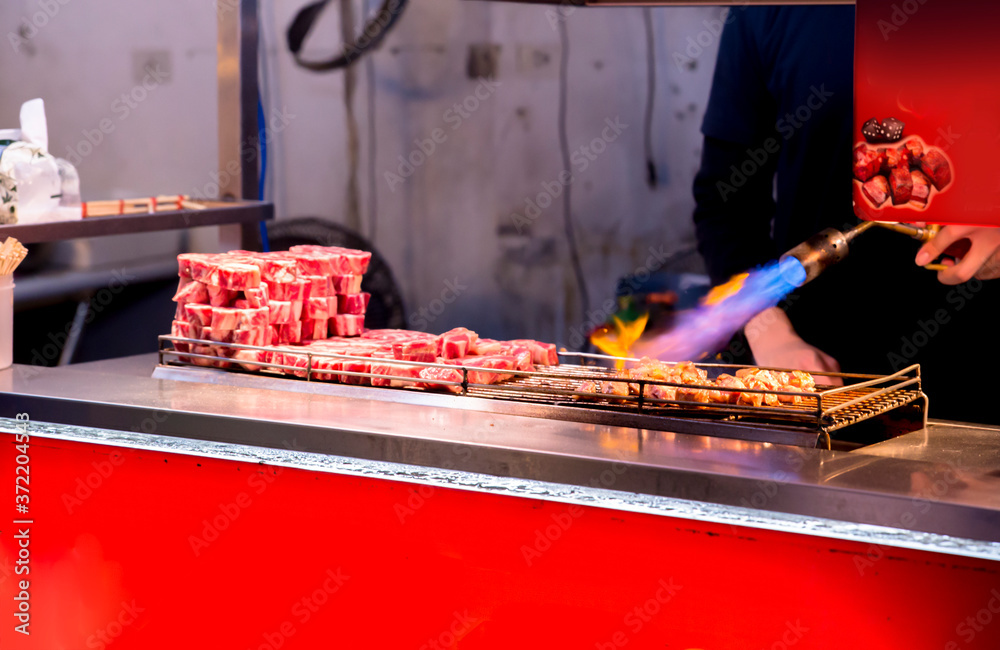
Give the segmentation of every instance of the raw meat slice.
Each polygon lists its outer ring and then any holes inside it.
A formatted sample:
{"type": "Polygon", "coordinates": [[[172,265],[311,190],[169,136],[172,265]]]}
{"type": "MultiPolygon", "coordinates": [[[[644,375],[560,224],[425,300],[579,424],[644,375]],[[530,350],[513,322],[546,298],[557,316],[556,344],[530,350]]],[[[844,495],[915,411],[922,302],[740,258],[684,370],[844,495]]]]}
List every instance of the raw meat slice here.
{"type": "Polygon", "coordinates": [[[220,264],[211,276],[215,281],[210,283],[233,291],[241,291],[260,286],[260,269],[256,266],[250,264],[232,263],[220,264]]]}
{"type": "Polygon", "coordinates": [[[189,280],[185,282],[186,278],[182,278],[177,291],[173,297],[173,301],[180,303],[186,303],[190,302],[199,303],[205,303],[209,302],[209,294],[206,286],[203,282],[189,280]]]}
{"type": "MultiPolygon", "coordinates": [[[[191,347],[191,353],[198,355],[216,356],[214,351],[211,346],[196,345],[191,347]]],[[[192,364],[199,366],[211,367],[213,364],[213,360],[196,357],[190,357],[189,359],[192,364]]]]}
{"type": "Polygon", "coordinates": [[[880,157],[877,151],[870,149],[866,145],[860,144],[854,150],[854,161],[853,165],[854,175],[858,180],[864,182],[875,176],[878,172],[881,166],[881,162],[880,157]]]}
{"type": "Polygon", "coordinates": [[[304,302],[300,300],[290,301],[291,314],[293,320],[301,320],[303,316],[303,310],[304,302]]]}
{"type": "Polygon", "coordinates": [[[877,207],[885,203],[889,196],[889,181],[883,176],[875,176],[863,184],[862,189],[865,196],[877,207]]]}
{"type": "Polygon", "coordinates": [[[276,283],[269,285],[269,298],[280,300],[303,301],[308,297],[308,291],[310,284],[304,280],[299,279],[289,283],[276,283]]]}
{"type": "Polygon", "coordinates": [[[931,191],[931,182],[924,173],[918,170],[911,170],[912,189],[910,202],[926,206],[929,200],[931,191]]]}
{"type": "Polygon", "coordinates": [[[391,347],[394,358],[401,360],[424,362],[434,362],[437,358],[437,341],[433,339],[414,338],[407,341],[401,341],[393,342],[391,347]]]}
{"type": "MultiPolygon", "coordinates": [[[[303,316],[304,319],[326,320],[330,317],[328,299],[325,297],[311,297],[304,303],[303,316]]],[[[323,337],[313,337],[316,338],[325,338],[325,333],[323,337]]]]}
{"type": "MultiPolygon", "coordinates": [[[[343,371],[350,372],[367,373],[371,373],[371,362],[370,358],[373,353],[371,350],[359,349],[349,349],[348,354],[355,357],[370,357],[363,359],[344,359],[342,365],[343,371]]],[[[371,379],[367,377],[344,375],[342,374],[340,378],[341,383],[356,385],[371,385],[371,379]]]]}
{"type": "Polygon", "coordinates": [[[418,366],[412,366],[391,362],[395,359],[391,354],[387,356],[383,353],[372,354],[371,369],[372,374],[386,375],[386,377],[374,377],[370,379],[373,386],[403,387],[415,385],[422,367],[418,366]]]}
{"type": "MultiPolygon", "coordinates": [[[[171,336],[182,338],[199,338],[195,334],[193,327],[190,323],[183,321],[172,321],[171,336]]],[[[187,352],[190,348],[190,344],[181,342],[174,342],[175,349],[180,352],[187,352]]]]}
{"type": "Polygon", "coordinates": [[[249,302],[244,299],[238,299],[233,301],[232,307],[238,309],[249,309],[250,307],[249,302]]]}
{"type": "Polygon", "coordinates": [[[196,304],[188,303],[184,305],[187,321],[202,328],[211,326],[214,308],[210,305],[196,304]]]}
{"type": "Polygon", "coordinates": [[[442,334],[438,338],[438,355],[448,359],[459,358],[467,356],[474,347],[478,337],[477,333],[466,328],[460,327],[448,331],[442,334]]]}
{"type": "Polygon", "coordinates": [[[329,319],[330,328],[336,336],[357,336],[362,333],[364,326],[364,315],[357,315],[339,314],[329,319]]]}
{"type": "Polygon", "coordinates": [[[331,275],[330,277],[334,293],[341,295],[356,294],[361,291],[362,276],[358,275],[331,275]]]}
{"type": "Polygon", "coordinates": [[[480,338],[476,342],[472,352],[476,355],[493,355],[502,353],[503,343],[497,340],[480,338]]]}
{"type": "Polygon", "coordinates": [[[219,256],[204,254],[187,253],[178,255],[179,275],[185,277],[200,281],[205,281],[212,274],[216,267],[216,260],[219,256]]]}
{"type": "Polygon", "coordinates": [[[262,362],[265,362],[263,351],[251,350],[246,350],[240,349],[235,352],[232,358],[240,362],[239,365],[246,370],[251,372],[255,372],[263,368],[262,362]]]}
{"type": "Polygon", "coordinates": [[[231,304],[238,294],[238,292],[236,291],[226,289],[213,285],[208,285],[207,288],[209,296],[209,302],[212,307],[224,307],[231,304]]]}
{"type": "Polygon", "coordinates": [[[328,332],[328,326],[327,328],[328,319],[324,318],[320,319],[315,319],[307,318],[302,320],[302,340],[308,340],[312,341],[326,339],[328,332]]]}
{"type": "Polygon", "coordinates": [[[244,296],[250,307],[266,307],[269,303],[269,296],[266,282],[258,287],[244,290],[244,296]]]}
{"type": "Polygon", "coordinates": [[[409,340],[415,338],[425,338],[429,337],[436,340],[436,336],[427,333],[412,330],[390,329],[378,329],[376,330],[368,330],[361,335],[361,339],[384,340],[392,341],[409,340]]]}
{"type": "Polygon", "coordinates": [[[337,306],[337,313],[343,314],[360,315],[365,314],[368,305],[370,300],[370,294],[366,292],[352,294],[342,294],[336,296],[337,306]]]}
{"type": "Polygon", "coordinates": [[[301,342],[302,324],[301,320],[278,325],[277,340],[278,344],[296,344],[301,342]]]}
{"type": "Polygon", "coordinates": [[[334,273],[362,275],[366,272],[371,258],[371,252],[337,247],[327,247],[312,245],[299,245],[290,247],[290,252],[301,253],[327,254],[333,257],[334,273]]]}
{"type": "Polygon", "coordinates": [[[185,303],[178,303],[176,307],[175,313],[174,320],[190,322],[187,316],[187,312],[185,308],[185,303]]]}
{"type": "Polygon", "coordinates": [[[435,390],[445,390],[456,393],[461,393],[462,389],[461,383],[463,380],[463,375],[461,370],[449,368],[429,367],[425,367],[420,370],[418,376],[425,381],[418,383],[416,387],[435,390]],[[460,385],[444,385],[433,382],[438,381],[456,382],[460,385]]]}
{"type": "Polygon", "coordinates": [[[502,355],[513,357],[515,360],[515,369],[521,371],[534,371],[533,360],[533,354],[532,349],[525,346],[517,345],[511,345],[502,349],[502,355]]]}
{"type": "Polygon", "coordinates": [[[931,181],[935,189],[939,191],[943,190],[951,181],[951,169],[948,161],[940,150],[934,149],[929,149],[920,160],[920,169],[931,181]]]}
{"type": "Polygon", "coordinates": [[[330,280],[325,276],[303,276],[302,280],[308,284],[308,295],[310,298],[319,297],[327,297],[331,295],[330,286],[330,280]]]}
{"type": "Polygon", "coordinates": [[[889,183],[891,191],[893,205],[901,205],[909,202],[911,197],[913,186],[910,171],[907,167],[897,167],[892,169],[889,178],[889,183]]]}
{"type": "Polygon", "coordinates": [[[211,324],[212,330],[233,330],[237,329],[239,321],[239,310],[228,307],[214,307],[212,315],[211,324]]]}
{"type": "Polygon", "coordinates": [[[495,371],[500,370],[514,370],[517,361],[512,357],[501,355],[494,355],[486,357],[475,356],[458,359],[452,359],[444,360],[445,363],[468,367],[468,380],[470,384],[493,384],[510,378],[511,375],[495,371]]]}
{"type": "Polygon", "coordinates": [[[511,345],[522,346],[529,348],[532,352],[532,360],[534,364],[541,365],[559,365],[558,352],[555,344],[541,342],[534,340],[519,339],[507,342],[511,345]]]}
{"type": "Polygon", "coordinates": [[[280,301],[276,300],[270,302],[268,306],[269,312],[269,324],[284,324],[297,320],[292,317],[291,301],[280,301]]]}

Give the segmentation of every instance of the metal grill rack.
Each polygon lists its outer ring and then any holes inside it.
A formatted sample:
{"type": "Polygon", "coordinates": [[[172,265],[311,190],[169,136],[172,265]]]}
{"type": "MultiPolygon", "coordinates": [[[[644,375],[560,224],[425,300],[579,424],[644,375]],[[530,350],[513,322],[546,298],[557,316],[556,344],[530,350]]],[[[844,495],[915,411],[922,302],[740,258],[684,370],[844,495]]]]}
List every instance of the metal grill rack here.
{"type": "MultiPolygon", "coordinates": [[[[800,404],[783,403],[778,406],[709,403],[656,399],[644,395],[646,384],[719,390],[718,386],[685,385],[648,379],[620,378],[610,368],[595,365],[565,364],[533,372],[482,368],[377,358],[377,362],[402,369],[437,368],[460,371],[462,380],[451,381],[344,369],[344,362],[372,362],[371,357],[313,351],[308,348],[267,348],[161,335],[159,353],[160,367],[196,367],[200,370],[227,373],[249,373],[243,366],[256,367],[251,374],[280,378],[278,385],[289,380],[322,383],[330,376],[359,390],[377,393],[386,391],[425,392],[446,392],[457,396],[518,403],[530,406],[524,413],[544,417],[678,431],[678,421],[716,425],[713,432],[754,429],[763,431],[807,433],[817,437],[817,445],[831,448],[830,434],[866,420],[871,420],[908,406],[917,410],[908,414],[904,430],[886,432],[885,437],[922,427],[926,420],[926,398],[921,391],[920,368],[916,364],[887,376],[843,373],[812,373],[819,383],[814,393],[793,393],[801,398],[800,404]],[[281,352],[286,363],[250,362],[191,352],[191,346],[210,346],[215,349],[281,352]],[[634,395],[608,395],[579,390],[582,382],[596,381],[638,385],[634,395]],[[470,382],[470,373],[486,371],[511,376],[495,385],[470,382]],[[365,378],[390,379],[396,387],[361,386],[365,378]],[[845,386],[822,385],[824,376],[841,378],[845,386]],[[417,381],[426,387],[416,388],[417,381]]],[[[618,360],[610,356],[564,352],[559,353],[565,359],[606,363],[618,360]]],[[[746,367],[732,364],[694,364],[712,376],[746,367]]],[[[746,388],[739,392],[788,395],[779,391],[746,388]]],[[[743,434],[735,437],[760,438],[743,434]]]]}

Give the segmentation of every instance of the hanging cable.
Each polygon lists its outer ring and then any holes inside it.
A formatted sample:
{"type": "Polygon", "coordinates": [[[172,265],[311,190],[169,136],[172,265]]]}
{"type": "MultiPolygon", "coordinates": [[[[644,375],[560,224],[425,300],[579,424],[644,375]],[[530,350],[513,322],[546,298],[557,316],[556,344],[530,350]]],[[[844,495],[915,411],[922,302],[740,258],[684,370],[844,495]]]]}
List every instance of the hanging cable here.
{"type": "Polygon", "coordinates": [[[652,11],[650,7],[644,7],[642,13],[645,27],[647,54],[647,97],[644,124],[644,143],[646,160],[647,182],[652,189],[658,185],[658,172],[653,153],[652,132],[655,102],[656,84],[656,70],[655,41],[652,17],[652,11]]]}
{"type": "MultiPolygon", "coordinates": [[[[358,185],[358,176],[360,139],[358,133],[358,126],[354,110],[354,97],[357,84],[357,70],[349,66],[344,72],[344,94],[345,116],[347,129],[348,175],[346,193],[346,208],[345,223],[353,232],[361,232],[360,199],[358,185]]],[[[350,49],[355,47],[353,30],[354,18],[353,0],[341,0],[341,28],[345,46],[350,49]]]]}
{"type": "MultiPolygon", "coordinates": [[[[558,118],[559,139],[564,169],[568,174],[572,168],[569,149],[567,125],[569,40],[565,20],[559,21],[560,55],[558,118]]],[[[586,322],[590,308],[588,288],[581,264],[573,225],[571,194],[572,183],[568,183],[563,192],[564,229],[581,303],[582,322],[586,322]]]]}
{"type": "Polygon", "coordinates": [[[287,30],[286,37],[288,47],[298,65],[307,69],[317,72],[331,71],[351,66],[370,51],[376,48],[396,24],[407,4],[408,0],[385,0],[376,14],[367,22],[360,35],[346,40],[342,52],[334,58],[324,61],[311,61],[302,58],[300,52],[307,36],[330,0],[319,0],[300,9],[287,30]]]}

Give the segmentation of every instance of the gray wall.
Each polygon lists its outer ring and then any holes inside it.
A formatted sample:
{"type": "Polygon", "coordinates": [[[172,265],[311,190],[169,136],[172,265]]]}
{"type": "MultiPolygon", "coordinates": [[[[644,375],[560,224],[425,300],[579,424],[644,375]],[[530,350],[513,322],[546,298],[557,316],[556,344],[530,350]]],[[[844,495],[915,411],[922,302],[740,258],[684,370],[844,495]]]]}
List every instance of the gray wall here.
{"type": "MultiPolygon", "coordinates": [[[[572,151],[600,137],[608,119],[628,126],[586,167],[573,163],[572,207],[591,303],[596,308],[612,294],[617,278],[645,266],[651,248],[664,255],[693,245],[691,183],[698,163],[701,119],[711,79],[718,39],[706,28],[722,15],[719,7],[652,9],[657,65],[653,150],[662,181],[655,190],[646,185],[642,120],[648,83],[642,9],[578,9],[560,18],[554,8],[457,0],[413,0],[397,29],[373,58],[375,112],[369,115],[367,71],[359,65],[354,111],[360,152],[356,167],[359,209],[353,217],[348,207],[348,130],[342,73],[316,74],[295,67],[283,44],[283,32],[303,0],[263,0],[265,105],[277,123],[270,146],[270,193],[280,217],[317,216],[359,226],[391,263],[411,312],[438,307],[448,283],[460,285],[459,296],[426,325],[432,332],[463,324],[492,337],[528,336],[562,342],[581,324],[580,306],[564,236],[561,197],[523,222],[513,218],[563,171],[557,126],[559,51],[558,19],[564,20],[569,39],[568,143],[572,151]],[[496,84],[489,92],[467,74],[468,50],[474,43],[499,45],[496,84]],[[407,157],[439,129],[436,150],[399,183],[385,175],[399,172],[399,156],[407,157]],[[465,101],[474,109],[461,116],[452,106],[465,101]],[[377,224],[372,225],[372,191],[377,202],[377,224]]],[[[123,0],[13,0],[0,4],[0,19],[7,42],[0,49],[5,91],[0,96],[0,126],[16,126],[19,103],[39,95],[47,101],[52,152],[79,155],[85,199],[210,191],[216,162],[215,7],[204,0],[138,2],[123,0]],[[96,146],[86,146],[86,131],[95,139],[103,119],[113,127],[96,146]],[[146,79],[146,65],[160,61],[169,78],[146,79]],[[45,25],[13,39],[26,20],[45,25]],[[120,98],[131,93],[132,106],[120,98]]],[[[180,243],[176,236],[98,242],[95,257],[171,250],[180,243]]],[[[307,45],[310,57],[330,54],[339,42],[338,10],[332,6],[307,45]]],[[[698,255],[688,255],[667,265],[674,270],[701,270],[698,255]]]]}

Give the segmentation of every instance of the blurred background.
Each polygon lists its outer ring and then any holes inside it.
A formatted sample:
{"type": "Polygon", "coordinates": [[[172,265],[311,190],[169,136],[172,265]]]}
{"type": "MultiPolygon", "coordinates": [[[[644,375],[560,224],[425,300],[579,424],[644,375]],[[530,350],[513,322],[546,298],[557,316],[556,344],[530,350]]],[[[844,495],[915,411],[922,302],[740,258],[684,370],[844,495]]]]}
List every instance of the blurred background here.
{"type": "MultiPolygon", "coordinates": [[[[403,302],[399,309],[410,327],[436,332],[463,325],[492,338],[530,337],[578,347],[588,331],[607,318],[612,298],[650,283],[668,296],[705,285],[694,242],[691,187],[700,158],[700,125],[709,90],[724,10],[714,7],[593,9],[437,0],[411,2],[383,44],[348,71],[317,73],[296,66],[284,34],[305,0],[261,0],[260,90],[268,160],[262,193],[277,209],[271,237],[291,220],[318,219],[360,235],[383,256],[403,302]],[[566,187],[582,278],[573,271],[573,246],[566,230],[566,187]]],[[[218,179],[217,12],[233,10],[230,1],[9,0],[0,5],[6,43],[0,47],[0,68],[6,87],[0,98],[0,128],[17,128],[20,103],[38,96],[46,102],[50,152],[78,165],[83,200],[174,194],[211,197],[218,179]]],[[[16,281],[15,362],[54,365],[156,350],[156,335],[169,332],[178,252],[218,247],[216,228],[73,241],[34,246],[16,281]],[[87,321],[78,340],[66,333],[74,316],[87,321]]],[[[306,59],[330,58],[342,49],[343,16],[353,17],[355,34],[377,7],[366,2],[330,2],[302,50],[306,59]]]]}

